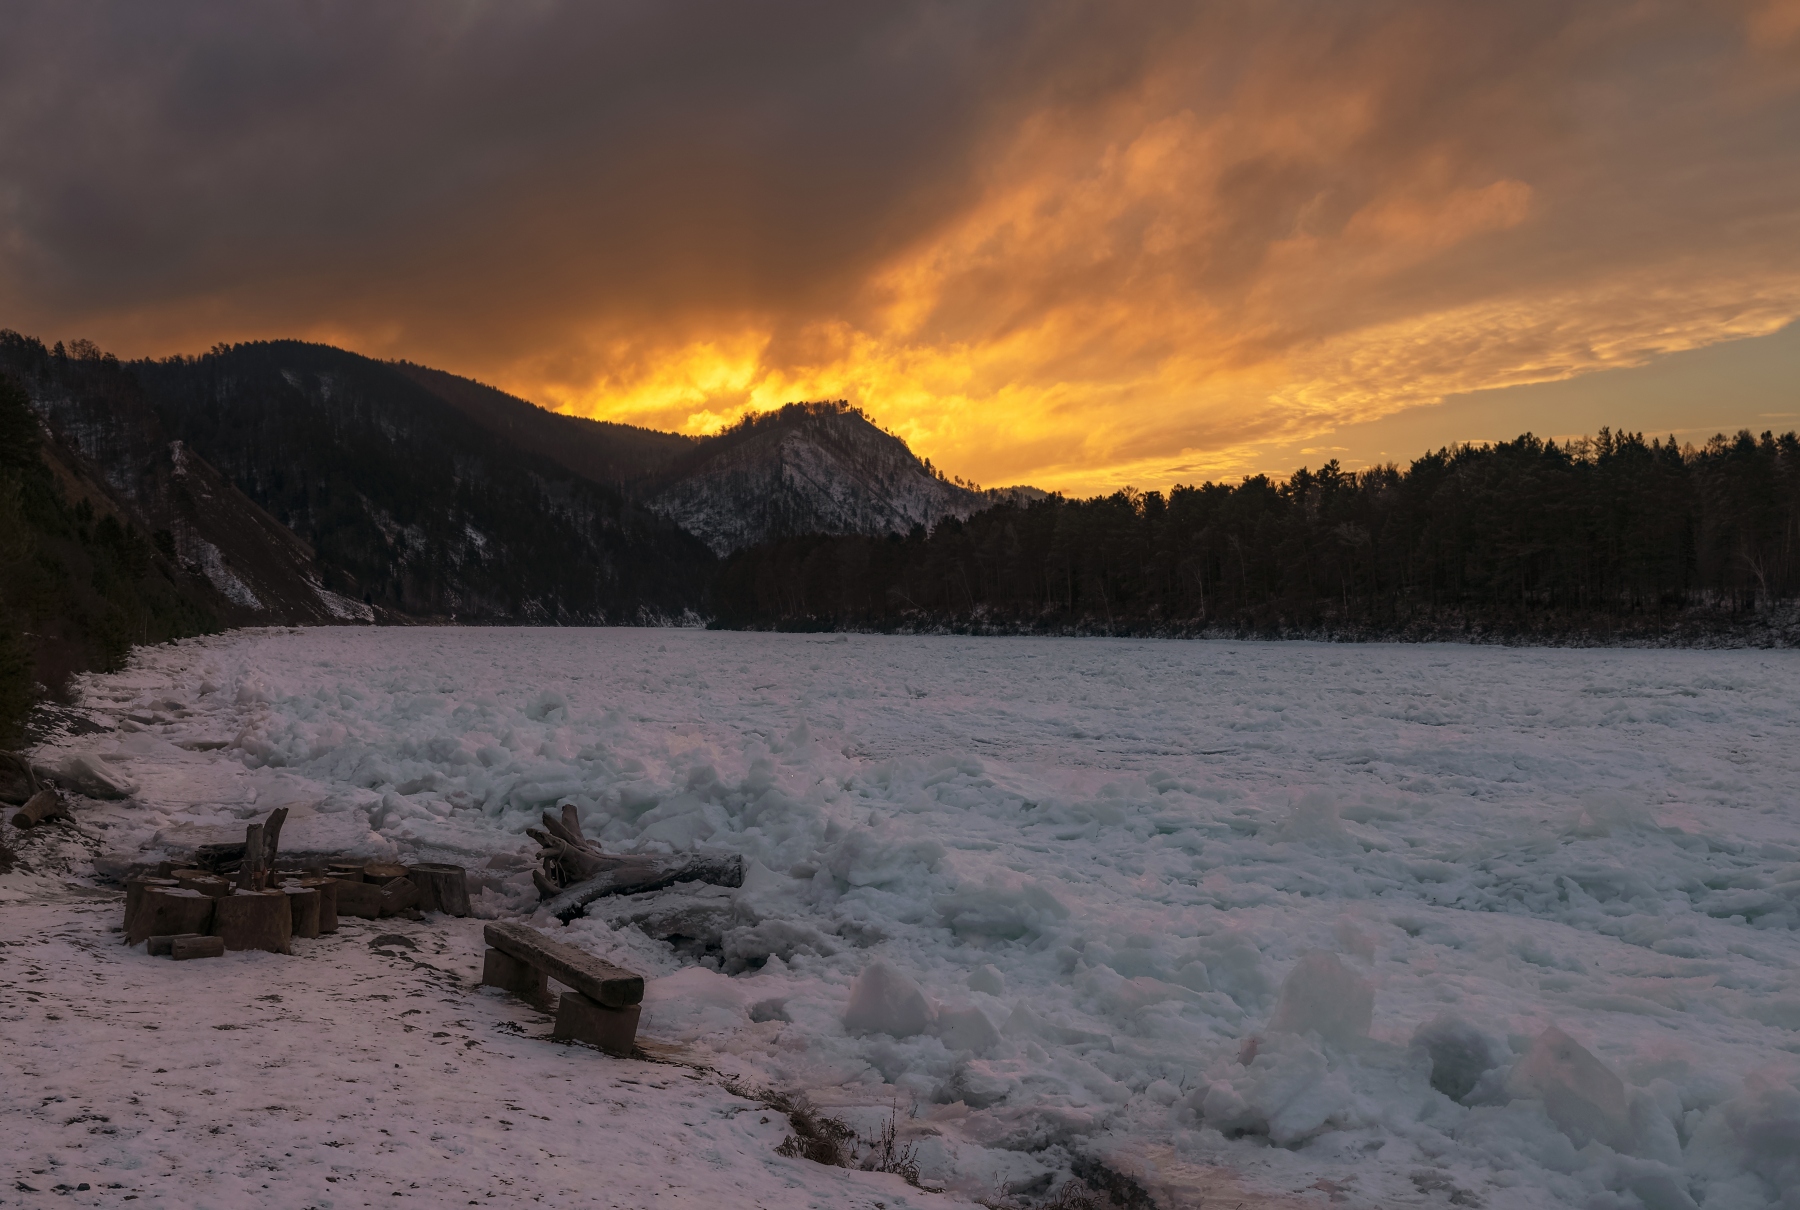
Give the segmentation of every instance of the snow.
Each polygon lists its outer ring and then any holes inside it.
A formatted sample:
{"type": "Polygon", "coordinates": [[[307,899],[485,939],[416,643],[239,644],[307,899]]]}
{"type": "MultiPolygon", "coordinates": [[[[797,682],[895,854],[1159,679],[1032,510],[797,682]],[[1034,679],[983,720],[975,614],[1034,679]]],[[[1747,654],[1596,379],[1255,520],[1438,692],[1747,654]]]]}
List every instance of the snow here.
{"type": "MultiPolygon", "coordinates": [[[[128,671],[86,682],[83,703],[120,729],[61,742],[38,758],[98,757],[140,786],[129,802],[83,804],[114,870],[156,844],[192,843],[289,805],[283,844],[468,865],[479,913],[532,913],[528,824],[566,802],[611,849],[732,849],[749,868],[741,890],[689,887],[597,905],[557,935],[648,975],[643,1031],[748,1084],[798,1091],[865,1131],[896,1109],[924,1173],[963,1199],[1041,1191],[1096,1158],[1176,1203],[1225,1190],[1297,1204],[1800,1208],[1800,686],[1793,654],[736,634],[662,630],[333,629],[241,633],[145,651],[128,671]]],[[[579,1063],[603,1084],[632,1066],[521,1039],[504,1070],[417,1072],[450,1101],[579,1063]]],[[[293,1078],[309,1089],[359,1044],[320,1009],[293,1078]]],[[[796,1170],[754,1131],[733,1141],[752,1192],[796,1170]]],[[[478,957],[474,921],[428,926],[470,976],[478,957]]],[[[567,1164],[605,1165],[598,1134],[557,1135],[567,1164]]],[[[463,1021],[502,1007],[445,990],[441,1010],[463,1021]]],[[[731,1095],[701,1080],[692,1096],[724,1107],[731,1095]]],[[[228,1145],[191,1137],[189,1156],[228,1145]]]]}

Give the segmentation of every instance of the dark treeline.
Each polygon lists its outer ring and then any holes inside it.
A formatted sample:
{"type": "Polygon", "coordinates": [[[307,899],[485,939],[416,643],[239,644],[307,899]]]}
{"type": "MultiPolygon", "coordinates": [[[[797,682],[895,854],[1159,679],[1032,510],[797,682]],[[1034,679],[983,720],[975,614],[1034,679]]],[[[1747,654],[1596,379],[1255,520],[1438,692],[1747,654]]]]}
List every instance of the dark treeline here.
{"type": "Polygon", "coordinates": [[[1500,445],[1445,448],[1410,465],[1347,473],[1334,463],[1278,481],[1267,477],[1154,492],[1004,506],[901,539],[816,535],[740,552],[721,569],[711,601],[719,626],[809,629],[840,627],[1102,632],[1528,637],[1750,631],[1771,609],[1800,597],[1800,442],[1793,433],[1716,437],[1700,448],[1603,430],[1597,439],[1558,444],[1528,435],[1500,445]]]}

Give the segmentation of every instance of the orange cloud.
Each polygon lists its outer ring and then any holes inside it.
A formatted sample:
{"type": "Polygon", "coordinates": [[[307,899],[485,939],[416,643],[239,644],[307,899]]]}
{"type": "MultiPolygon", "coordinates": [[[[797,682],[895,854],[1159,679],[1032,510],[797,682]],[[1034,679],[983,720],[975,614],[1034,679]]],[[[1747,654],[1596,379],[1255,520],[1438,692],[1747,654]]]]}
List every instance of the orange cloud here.
{"type": "Polygon", "coordinates": [[[1087,492],[1259,470],[1259,450],[1466,392],[1638,364],[1658,354],[1771,331],[1800,314],[1800,78],[1792,70],[1794,0],[1670,6],[1591,0],[1576,4],[1012,4],[976,8],[716,9],[621,16],[573,6],[509,6],[375,21],[347,6],[276,39],[252,12],[151,32],[171,65],[143,70],[139,42],[46,17],[42,45],[85,55],[83,73],[0,48],[13,102],[0,119],[0,306],[46,336],[89,334],[130,355],[255,336],[310,335],[475,375],[560,410],[697,433],[795,398],[851,398],[942,466],[978,479],[1087,492]],[[206,73],[272,46],[288,48],[259,75],[206,73]],[[69,90],[96,74],[113,82],[104,95],[69,90]]]}

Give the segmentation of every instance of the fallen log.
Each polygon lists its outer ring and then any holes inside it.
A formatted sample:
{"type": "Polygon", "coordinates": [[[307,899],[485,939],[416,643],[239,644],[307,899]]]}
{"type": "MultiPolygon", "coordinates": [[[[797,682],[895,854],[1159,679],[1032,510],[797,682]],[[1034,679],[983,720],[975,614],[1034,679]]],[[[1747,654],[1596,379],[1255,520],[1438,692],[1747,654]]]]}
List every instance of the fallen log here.
{"type": "Polygon", "coordinates": [[[409,878],[420,890],[420,911],[439,911],[455,917],[467,917],[470,913],[470,903],[466,883],[466,873],[463,867],[449,864],[421,863],[409,867],[409,878]]]}
{"type": "Polygon", "coordinates": [[[72,818],[69,811],[55,790],[46,788],[37,792],[13,815],[11,822],[15,828],[26,829],[51,820],[72,818]]]}
{"type": "Polygon", "coordinates": [[[586,996],[596,1004],[609,1008],[621,1008],[642,1002],[644,987],[643,977],[571,946],[555,941],[524,925],[514,922],[493,922],[484,927],[484,938],[489,946],[506,956],[522,962],[586,996]]]}
{"type": "Polygon", "coordinates": [[[710,854],[607,857],[603,860],[614,864],[583,881],[564,888],[542,905],[543,909],[566,923],[578,917],[593,900],[609,895],[641,893],[665,888],[684,881],[699,881],[726,887],[740,887],[743,880],[743,859],[738,854],[710,854]]]}
{"type": "Polygon", "coordinates": [[[147,954],[151,956],[166,956],[170,954],[173,942],[184,937],[199,937],[205,934],[185,934],[180,937],[173,935],[152,936],[146,939],[146,946],[147,954]]]}
{"type": "Polygon", "coordinates": [[[225,951],[223,938],[215,936],[187,936],[173,938],[170,951],[171,958],[178,961],[198,958],[221,957],[225,951]]]}

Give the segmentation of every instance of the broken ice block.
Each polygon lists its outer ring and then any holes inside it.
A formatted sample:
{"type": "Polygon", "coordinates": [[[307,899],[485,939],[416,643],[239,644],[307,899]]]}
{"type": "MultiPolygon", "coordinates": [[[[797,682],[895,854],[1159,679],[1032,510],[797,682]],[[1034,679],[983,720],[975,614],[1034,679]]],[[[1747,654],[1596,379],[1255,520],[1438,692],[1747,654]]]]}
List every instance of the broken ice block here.
{"type": "Polygon", "coordinates": [[[1283,982],[1269,1030],[1294,1033],[1317,1032],[1321,1038],[1341,1045],[1367,1036],[1371,1025],[1374,994],[1371,983],[1343,965],[1336,955],[1316,949],[1305,953],[1283,982]]]}
{"type": "Polygon", "coordinates": [[[910,1037],[924,1032],[931,1026],[934,1015],[931,1005],[917,984],[886,963],[878,960],[865,967],[854,982],[844,1020],[845,1027],[851,1033],[885,1033],[897,1038],[910,1037]]]}
{"type": "Polygon", "coordinates": [[[1599,1059],[1556,1026],[1548,1026],[1539,1034],[1524,1057],[1514,1066],[1506,1086],[1513,1097],[1541,1099],[1550,1118],[1579,1148],[1594,1140],[1620,1151],[1628,1148],[1631,1137],[1629,1113],[1623,1082],[1599,1059]]]}

